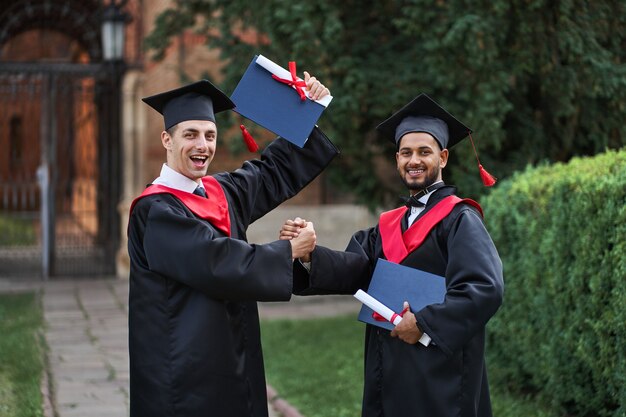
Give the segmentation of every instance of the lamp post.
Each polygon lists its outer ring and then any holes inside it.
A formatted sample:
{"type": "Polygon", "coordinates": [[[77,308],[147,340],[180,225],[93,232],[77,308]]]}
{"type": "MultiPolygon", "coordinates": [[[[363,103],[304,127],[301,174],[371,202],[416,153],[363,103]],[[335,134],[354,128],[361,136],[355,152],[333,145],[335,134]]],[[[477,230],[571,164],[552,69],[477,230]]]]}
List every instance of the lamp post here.
{"type": "Polygon", "coordinates": [[[103,60],[107,62],[122,61],[124,57],[125,35],[125,28],[127,20],[127,15],[120,10],[125,2],[118,4],[113,1],[103,10],[101,21],[101,31],[103,50],[103,60]]]}
{"type": "Polygon", "coordinates": [[[129,16],[121,10],[128,0],[117,1],[111,0],[102,12],[101,19],[102,54],[102,64],[104,76],[100,83],[99,89],[100,93],[99,101],[100,105],[99,118],[99,142],[98,140],[99,162],[97,201],[98,215],[98,231],[97,242],[104,250],[104,257],[105,273],[110,274],[115,273],[115,257],[120,241],[120,222],[117,207],[121,197],[121,138],[121,90],[122,78],[127,66],[124,59],[125,41],[125,31],[129,16]]]}

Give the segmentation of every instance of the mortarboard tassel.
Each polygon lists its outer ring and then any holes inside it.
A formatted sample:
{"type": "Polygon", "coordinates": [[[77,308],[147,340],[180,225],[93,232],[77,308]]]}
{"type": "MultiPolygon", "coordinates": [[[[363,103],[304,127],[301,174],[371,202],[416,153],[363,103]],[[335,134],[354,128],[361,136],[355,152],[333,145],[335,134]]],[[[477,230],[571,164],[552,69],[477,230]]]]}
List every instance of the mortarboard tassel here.
{"type": "Polygon", "coordinates": [[[252,135],[251,135],[243,124],[239,126],[242,131],[242,134],[245,142],[249,151],[252,152],[257,152],[259,148],[259,147],[256,142],[252,135]]]}
{"type": "Polygon", "coordinates": [[[483,166],[479,164],[479,170],[482,181],[485,186],[490,187],[494,185],[496,183],[497,179],[483,168],[483,166]]]}
{"type": "Polygon", "coordinates": [[[490,187],[496,183],[497,179],[487,171],[484,168],[480,162],[477,153],[471,133],[468,132],[476,158],[478,162],[479,171],[482,181],[485,186],[490,187]]]}

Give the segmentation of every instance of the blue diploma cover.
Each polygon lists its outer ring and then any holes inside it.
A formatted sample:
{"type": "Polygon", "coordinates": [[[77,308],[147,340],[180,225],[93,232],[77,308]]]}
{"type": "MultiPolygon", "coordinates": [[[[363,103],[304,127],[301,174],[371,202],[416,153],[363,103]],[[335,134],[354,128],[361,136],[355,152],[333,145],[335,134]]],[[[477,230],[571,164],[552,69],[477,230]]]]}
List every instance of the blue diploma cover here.
{"type": "MultiPolygon", "coordinates": [[[[317,121],[326,107],[308,98],[301,100],[299,93],[292,87],[272,78],[272,72],[265,67],[272,69],[277,76],[291,79],[290,72],[278,66],[263,56],[255,56],[232,94],[231,99],[236,105],[234,111],[249,119],[300,147],[303,147],[317,121]]],[[[328,104],[329,99],[319,101],[328,104]]]]}
{"type": "MultiPolygon", "coordinates": [[[[378,259],[367,293],[396,313],[402,312],[404,301],[408,301],[412,312],[416,312],[429,305],[443,303],[446,292],[446,283],[444,277],[426,272],[417,269],[394,263],[382,259],[378,259]]],[[[373,310],[365,305],[363,305],[358,316],[359,321],[393,331],[394,325],[387,321],[377,321],[372,316],[373,310]]]]}

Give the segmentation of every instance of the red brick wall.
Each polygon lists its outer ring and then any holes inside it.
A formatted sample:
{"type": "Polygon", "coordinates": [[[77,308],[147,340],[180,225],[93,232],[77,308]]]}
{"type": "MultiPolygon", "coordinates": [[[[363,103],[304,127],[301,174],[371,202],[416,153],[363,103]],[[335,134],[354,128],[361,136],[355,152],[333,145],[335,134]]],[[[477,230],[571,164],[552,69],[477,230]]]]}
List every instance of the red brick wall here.
{"type": "MultiPolygon", "coordinates": [[[[146,96],[180,86],[182,73],[194,80],[201,78],[207,72],[211,80],[219,84],[221,80],[221,70],[224,64],[220,59],[218,50],[209,50],[205,44],[205,37],[190,30],[173,40],[163,60],[159,62],[152,61],[150,52],[146,53],[142,48],[142,39],[153,30],[155,18],[168,7],[176,4],[170,0],[129,0],[124,10],[131,16],[126,31],[125,59],[130,69],[141,72],[143,76],[143,94],[146,96]]],[[[15,37],[2,46],[2,59],[9,61],[72,62],[89,63],[89,56],[79,43],[65,35],[54,31],[38,29],[25,32],[15,37]]],[[[145,105],[145,136],[141,142],[146,145],[139,153],[144,160],[144,171],[141,175],[143,182],[147,183],[156,177],[165,158],[165,153],[160,141],[163,124],[161,116],[145,105]]],[[[28,142],[24,147],[28,154],[35,156],[22,164],[22,169],[32,176],[39,162],[39,121],[32,118],[40,112],[32,107],[39,105],[39,100],[35,100],[22,109],[0,103],[0,123],[4,126],[9,126],[11,117],[27,112],[23,115],[22,134],[28,142]]],[[[246,152],[234,156],[230,153],[228,144],[230,140],[241,141],[240,130],[234,129],[230,131],[223,130],[219,132],[218,153],[211,166],[211,172],[237,169],[246,159],[254,157],[246,152]]],[[[318,179],[289,203],[296,204],[318,204],[324,201],[323,188],[318,179]]],[[[88,142],[83,140],[84,147],[79,144],[75,158],[79,174],[88,171],[90,167],[81,165],[81,156],[89,151],[88,142]]],[[[8,177],[7,170],[11,169],[9,152],[0,152],[0,169],[4,178],[8,177]]],[[[84,138],[97,133],[95,117],[92,125],[86,124],[83,117],[79,135],[84,138]]],[[[253,31],[241,31],[241,38],[251,42],[268,42],[253,31]]],[[[9,129],[0,129],[0,149],[9,149],[9,129]]],[[[266,143],[274,137],[272,133],[256,134],[261,143],[266,143]]],[[[80,112],[86,109],[76,109],[80,112]]]]}

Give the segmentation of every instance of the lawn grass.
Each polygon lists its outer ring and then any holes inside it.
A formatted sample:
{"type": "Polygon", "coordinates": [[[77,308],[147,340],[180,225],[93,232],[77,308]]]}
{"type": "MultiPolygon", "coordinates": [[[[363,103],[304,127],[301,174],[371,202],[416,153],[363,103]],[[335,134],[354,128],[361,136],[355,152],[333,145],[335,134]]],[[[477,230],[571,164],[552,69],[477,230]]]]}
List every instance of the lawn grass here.
{"type": "MultiPolygon", "coordinates": [[[[281,397],[293,405],[306,417],[360,417],[363,381],[363,364],[364,324],[357,322],[354,315],[340,317],[305,320],[262,320],[262,337],[267,379],[269,384],[273,386],[281,397]]],[[[544,409],[531,399],[521,399],[500,390],[491,380],[493,415],[497,417],[558,417],[544,409]]]]}
{"type": "Polygon", "coordinates": [[[262,321],[262,339],[268,383],[276,389],[279,395],[297,408],[305,417],[354,417],[360,415],[363,381],[363,349],[364,327],[352,315],[327,319],[262,321]]]}
{"type": "Polygon", "coordinates": [[[5,216],[0,215],[0,246],[17,246],[32,245],[36,243],[36,234],[32,222],[26,220],[13,217],[5,216]]]}
{"type": "Polygon", "coordinates": [[[38,296],[32,292],[27,294],[18,294],[0,295],[0,417],[38,417],[43,416],[40,384],[43,367],[40,337],[40,331],[43,325],[42,313],[38,296]]]}

